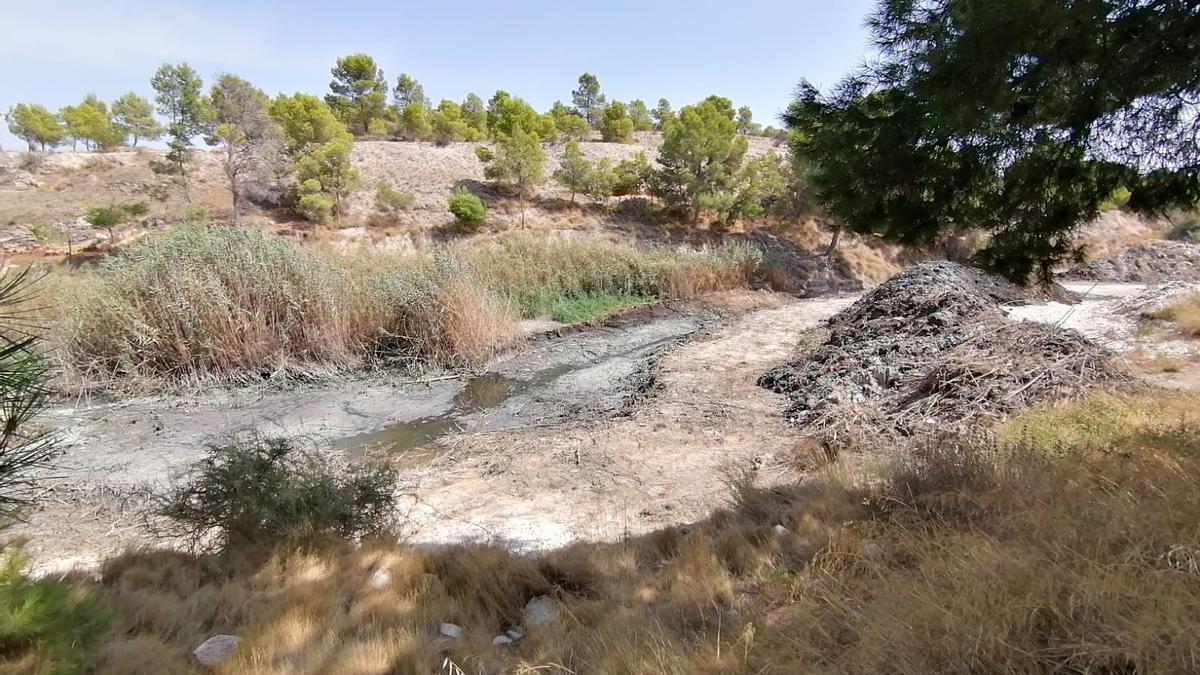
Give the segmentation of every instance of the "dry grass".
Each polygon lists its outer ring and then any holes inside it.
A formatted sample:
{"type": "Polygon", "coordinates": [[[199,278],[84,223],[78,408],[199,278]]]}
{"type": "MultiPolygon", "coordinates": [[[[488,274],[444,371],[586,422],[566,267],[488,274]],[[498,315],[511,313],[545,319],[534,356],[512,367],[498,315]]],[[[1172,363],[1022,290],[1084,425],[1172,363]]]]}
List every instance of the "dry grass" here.
{"type": "Polygon", "coordinates": [[[760,264],[758,250],[737,244],[705,252],[638,246],[589,237],[550,239],[511,235],[405,255],[358,249],[336,251],[300,246],[253,228],[189,225],[144,240],[81,276],[59,276],[54,283],[60,310],[55,332],[67,387],[157,387],[170,384],[312,375],[380,360],[401,361],[413,366],[466,367],[482,362],[520,338],[517,316],[544,316],[562,301],[604,294],[658,298],[684,297],[749,285],[760,264]]]}
{"type": "Polygon", "coordinates": [[[1200,292],[1194,292],[1183,296],[1163,308],[1147,314],[1147,318],[1167,321],[1172,323],[1190,336],[1200,336],[1200,292]]]}
{"type": "Polygon", "coordinates": [[[762,489],[734,480],[734,503],[703,522],[610,544],[578,544],[540,555],[520,556],[496,547],[411,548],[384,540],[305,551],[279,550],[264,562],[254,556],[211,558],[164,552],[134,552],[109,561],[98,588],[114,611],[110,638],[95,658],[96,673],[185,673],[186,652],[214,633],[237,633],[244,642],[218,673],[430,673],[449,661],[466,673],[1075,673],[1194,672],[1200,657],[1200,537],[1194,525],[1200,517],[1200,400],[1165,396],[1102,399],[1025,414],[1010,424],[1019,443],[983,448],[946,441],[926,447],[870,481],[848,481],[836,468],[800,487],[762,489]],[[559,602],[558,618],[512,647],[492,646],[491,637],[520,622],[527,600],[549,594],[559,602]],[[463,640],[438,639],[438,623],[454,622],[466,629],[463,640]]]}
{"type": "Polygon", "coordinates": [[[903,268],[893,260],[887,257],[879,250],[863,243],[851,243],[839,247],[837,253],[849,266],[854,276],[871,285],[877,285],[898,274],[903,268]]]}

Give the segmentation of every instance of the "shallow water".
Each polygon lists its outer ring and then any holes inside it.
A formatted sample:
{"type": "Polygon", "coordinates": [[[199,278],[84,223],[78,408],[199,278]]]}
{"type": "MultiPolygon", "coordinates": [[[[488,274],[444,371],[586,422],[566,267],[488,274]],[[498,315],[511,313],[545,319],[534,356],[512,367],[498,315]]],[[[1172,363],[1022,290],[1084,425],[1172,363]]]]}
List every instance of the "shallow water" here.
{"type": "Polygon", "coordinates": [[[439,453],[439,449],[429,447],[448,435],[466,429],[468,416],[474,416],[499,407],[516,396],[529,394],[552,383],[565,375],[588,367],[588,365],[560,364],[531,373],[528,378],[515,378],[492,372],[468,378],[459,392],[454,396],[450,409],[443,413],[391,425],[374,432],[350,436],[334,442],[334,449],[345,451],[353,457],[371,455],[388,457],[393,464],[407,465],[419,463],[435,458],[439,453]]]}

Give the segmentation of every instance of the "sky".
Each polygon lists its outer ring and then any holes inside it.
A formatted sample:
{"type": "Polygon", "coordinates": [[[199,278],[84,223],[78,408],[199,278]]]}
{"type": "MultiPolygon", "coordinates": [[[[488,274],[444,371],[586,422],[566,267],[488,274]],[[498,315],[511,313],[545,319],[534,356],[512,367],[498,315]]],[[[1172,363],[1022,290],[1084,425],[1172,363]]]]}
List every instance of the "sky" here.
{"type": "MultiPolygon", "coordinates": [[[[161,62],[188,62],[209,82],[224,71],[242,76],[272,95],[300,91],[323,95],[328,91],[329,71],[338,56],[362,51],[375,57],[391,86],[402,71],[418,79],[434,103],[445,97],[459,102],[471,91],[486,99],[498,88],[522,97],[542,111],[558,99],[567,102],[581,72],[594,72],[610,100],[644,99],[651,108],[663,96],[677,108],[715,93],[752,108],[757,122],[779,126],[777,118],[801,78],[826,88],[865,59],[869,45],[863,23],[873,4],[868,0],[611,0],[584,2],[573,0],[459,0],[455,2],[254,0],[105,0],[0,0],[0,111],[20,102],[37,102],[55,110],[92,92],[109,101],[130,90],[151,99],[149,79],[161,62]]],[[[0,149],[23,149],[23,144],[0,125],[0,149]]]]}

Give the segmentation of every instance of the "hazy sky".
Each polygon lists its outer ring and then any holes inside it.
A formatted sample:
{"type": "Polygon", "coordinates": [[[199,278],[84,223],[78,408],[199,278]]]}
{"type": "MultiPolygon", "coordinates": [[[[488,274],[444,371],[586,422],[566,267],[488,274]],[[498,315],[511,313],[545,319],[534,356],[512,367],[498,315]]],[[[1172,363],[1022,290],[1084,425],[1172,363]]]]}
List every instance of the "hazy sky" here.
{"type": "MultiPolygon", "coordinates": [[[[360,51],[374,56],[392,85],[401,71],[417,77],[434,103],[445,97],[459,101],[472,91],[486,99],[497,89],[506,89],[544,111],[556,98],[567,102],[580,72],[594,72],[610,99],[643,99],[651,106],[664,96],[677,108],[715,92],[754,109],[756,121],[772,125],[801,77],[826,86],[863,59],[868,46],[862,22],[873,4],[867,0],[702,0],[506,1],[413,2],[172,0],[141,2],[130,0],[0,0],[0,110],[19,102],[39,102],[55,110],[92,92],[109,101],[129,89],[151,98],[149,79],[159,63],[187,61],[209,82],[221,71],[241,75],[271,94],[299,91],[326,94],[330,69],[337,56],[360,51]]],[[[21,144],[0,125],[0,148],[24,148],[21,144]]]]}

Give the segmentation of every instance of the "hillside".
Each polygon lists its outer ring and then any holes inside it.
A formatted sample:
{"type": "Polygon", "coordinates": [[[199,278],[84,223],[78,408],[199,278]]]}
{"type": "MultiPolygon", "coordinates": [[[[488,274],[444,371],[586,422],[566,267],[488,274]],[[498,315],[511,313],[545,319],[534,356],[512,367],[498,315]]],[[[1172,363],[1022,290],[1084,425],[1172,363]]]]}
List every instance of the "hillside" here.
{"type": "MultiPolygon", "coordinates": [[[[122,229],[125,238],[187,216],[194,207],[202,207],[216,220],[231,216],[230,200],[216,151],[196,150],[193,161],[194,174],[190,203],[169,179],[153,173],[151,163],[162,159],[163,150],[141,148],[102,153],[62,152],[39,154],[0,151],[0,249],[10,254],[43,252],[66,253],[68,232],[75,249],[105,243],[107,235],[79,219],[89,206],[134,201],[147,201],[151,211],[138,222],[122,229]]],[[[345,231],[339,238],[348,239],[443,229],[453,225],[444,200],[460,183],[484,197],[491,206],[488,229],[499,230],[518,228],[579,229],[605,228],[616,221],[602,208],[588,208],[582,196],[577,208],[567,208],[569,194],[551,180],[538,187],[522,213],[522,205],[484,186],[483,166],[473,152],[480,143],[453,143],[362,141],[354,144],[352,163],[361,173],[361,182],[349,200],[349,208],[335,228],[345,231]],[[411,207],[383,226],[373,218],[375,187],[381,180],[414,197],[411,207]]],[[[608,158],[616,163],[642,152],[653,162],[662,138],[655,132],[639,133],[634,144],[583,142],[580,148],[588,159],[608,158]]],[[[251,207],[242,221],[286,232],[309,232],[314,228],[286,210],[251,207]]],[[[779,151],[772,140],[751,136],[749,157],[779,151]]],[[[546,176],[557,170],[561,145],[547,146],[546,176]]]]}

